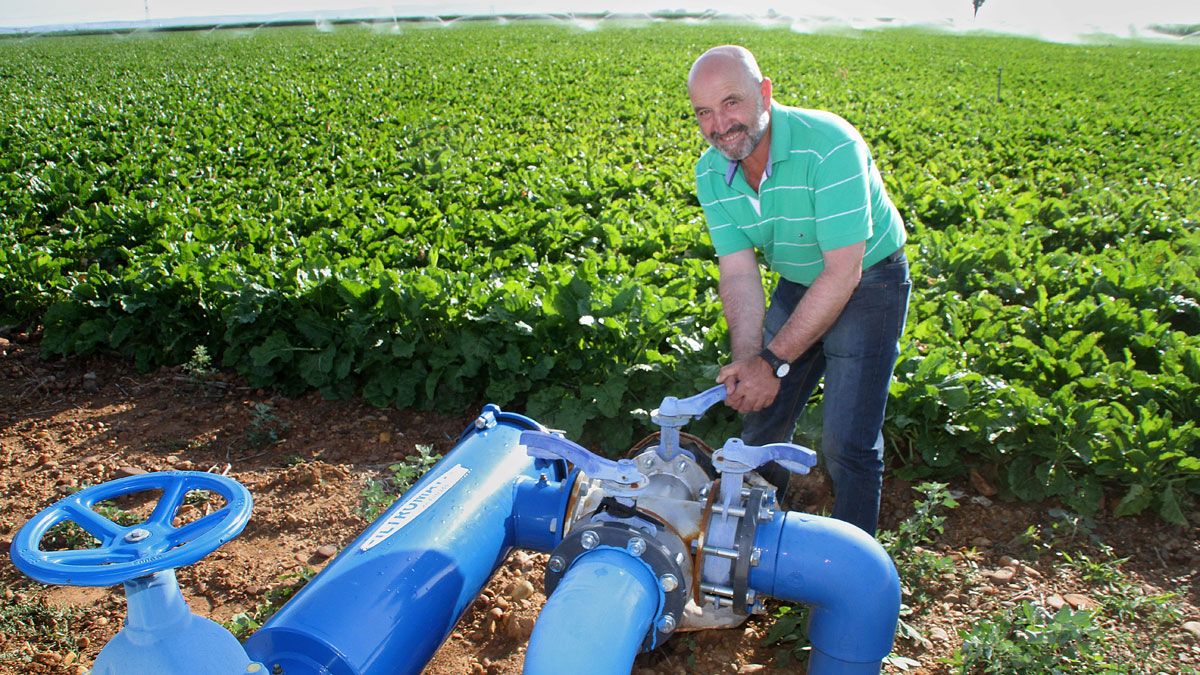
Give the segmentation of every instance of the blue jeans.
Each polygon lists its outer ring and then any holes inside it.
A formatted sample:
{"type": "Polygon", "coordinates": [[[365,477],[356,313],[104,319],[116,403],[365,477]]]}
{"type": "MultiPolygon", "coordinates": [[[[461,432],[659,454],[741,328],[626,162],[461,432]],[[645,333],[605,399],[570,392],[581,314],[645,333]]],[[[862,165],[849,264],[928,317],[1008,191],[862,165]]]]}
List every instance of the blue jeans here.
{"type": "MultiPolygon", "coordinates": [[[[799,416],[820,380],[824,376],[821,455],[834,487],[835,501],[832,517],[854,524],[873,536],[877,526],[884,465],[882,429],[891,378],[899,352],[899,340],[905,325],[911,282],[903,249],[864,271],[861,280],[838,319],[821,340],[794,361],[775,401],[767,408],[744,416],[742,440],[751,445],[792,441],[799,416]]],[[[808,288],[782,278],[772,295],[764,324],[764,344],[769,343],[793,312],[808,288]]],[[[773,483],[779,484],[781,466],[767,465],[761,473],[773,483]]]]}

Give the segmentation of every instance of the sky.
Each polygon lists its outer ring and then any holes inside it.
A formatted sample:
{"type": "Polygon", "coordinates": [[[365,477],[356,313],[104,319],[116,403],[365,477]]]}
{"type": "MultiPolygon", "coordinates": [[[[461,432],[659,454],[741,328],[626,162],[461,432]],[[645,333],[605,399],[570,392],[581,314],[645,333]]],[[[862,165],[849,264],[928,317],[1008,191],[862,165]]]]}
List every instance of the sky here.
{"type": "Polygon", "coordinates": [[[458,14],[617,13],[637,13],[660,10],[690,10],[765,16],[770,12],[794,19],[800,28],[835,24],[863,28],[878,25],[885,17],[901,24],[930,24],[953,30],[991,30],[1062,40],[1098,33],[1121,37],[1144,36],[1150,24],[1200,24],[1200,0],[986,0],[975,17],[971,0],[499,0],[451,0],[382,4],[368,0],[38,0],[0,0],[0,28],[26,28],[38,26],[75,26],[96,22],[163,21],[180,18],[288,14],[296,13],[335,18],[346,13],[405,17],[458,14]]]}

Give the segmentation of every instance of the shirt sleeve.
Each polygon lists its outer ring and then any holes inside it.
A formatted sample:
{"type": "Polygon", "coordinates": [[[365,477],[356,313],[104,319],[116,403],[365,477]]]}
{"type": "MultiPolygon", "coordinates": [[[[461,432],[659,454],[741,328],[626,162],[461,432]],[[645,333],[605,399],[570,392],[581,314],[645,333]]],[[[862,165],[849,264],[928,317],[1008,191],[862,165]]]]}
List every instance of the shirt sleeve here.
{"type": "MultiPolygon", "coordinates": [[[[699,175],[697,179],[697,196],[705,215],[709,232],[716,254],[722,256],[753,247],[753,243],[738,227],[719,197],[715,195],[707,176],[699,175]]],[[[739,200],[743,197],[732,197],[739,200]]]]}
{"type": "Polygon", "coordinates": [[[873,231],[872,212],[870,206],[870,173],[871,159],[865,143],[860,137],[855,136],[847,139],[827,153],[817,167],[817,184],[814,188],[814,208],[817,240],[823,250],[835,249],[865,241],[871,237],[873,231]]]}

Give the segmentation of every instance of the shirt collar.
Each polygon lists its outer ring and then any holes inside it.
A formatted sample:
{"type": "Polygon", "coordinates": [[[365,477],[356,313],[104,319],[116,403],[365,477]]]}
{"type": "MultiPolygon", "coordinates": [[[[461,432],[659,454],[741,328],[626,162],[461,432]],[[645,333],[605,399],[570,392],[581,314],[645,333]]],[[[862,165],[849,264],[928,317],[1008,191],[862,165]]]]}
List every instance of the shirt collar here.
{"type": "MultiPolygon", "coordinates": [[[[725,174],[725,181],[727,186],[731,186],[737,170],[740,165],[740,161],[736,160],[729,160],[725,174]]],[[[768,147],[768,157],[764,172],[764,180],[771,177],[772,169],[772,156],[773,148],[768,147]]]]}

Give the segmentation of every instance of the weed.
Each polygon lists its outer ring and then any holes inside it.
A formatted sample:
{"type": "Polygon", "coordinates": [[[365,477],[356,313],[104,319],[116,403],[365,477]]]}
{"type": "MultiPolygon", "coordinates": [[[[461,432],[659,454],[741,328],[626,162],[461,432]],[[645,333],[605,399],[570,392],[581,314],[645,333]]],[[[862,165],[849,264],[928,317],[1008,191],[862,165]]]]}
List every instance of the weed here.
{"type": "Polygon", "coordinates": [[[1077,611],[1064,607],[1052,615],[1034,602],[1024,601],[1021,605],[998,612],[974,624],[970,631],[962,631],[963,645],[949,660],[963,674],[986,673],[990,675],[1019,675],[1033,673],[1116,672],[1116,668],[1105,660],[1101,647],[1105,637],[1101,627],[1093,623],[1093,613],[1087,610],[1077,611]]]}
{"type": "MultiPolygon", "coordinates": [[[[79,652],[79,647],[69,627],[75,618],[75,609],[48,606],[37,601],[26,601],[0,603],[0,633],[10,638],[14,644],[24,641],[28,641],[37,645],[39,650],[45,650],[57,652],[79,652]]],[[[29,661],[33,654],[6,652],[0,654],[0,662],[29,661]]]]}
{"type": "Polygon", "coordinates": [[[284,574],[278,577],[278,581],[291,582],[268,590],[264,600],[256,605],[255,609],[249,612],[241,612],[231,617],[229,621],[224,623],[224,627],[240,640],[245,640],[277,611],[315,576],[316,571],[306,565],[298,572],[284,574]]]}
{"type": "Polygon", "coordinates": [[[259,402],[253,406],[250,424],[245,433],[246,441],[249,446],[255,448],[278,443],[290,427],[288,423],[280,419],[275,413],[271,404],[259,402]]]}
{"type": "MultiPolygon", "coordinates": [[[[1135,621],[1160,626],[1174,625],[1183,617],[1183,611],[1175,601],[1180,596],[1175,591],[1148,595],[1119,568],[1128,558],[1093,559],[1085,553],[1077,552],[1073,555],[1065,551],[1059,553],[1067,566],[1075,570],[1083,580],[1099,588],[1098,595],[1106,612],[1110,612],[1123,622],[1135,621]]],[[[1111,548],[1103,547],[1100,555],[1111,556],[1111,548]]]]}
{"type": "Polygon", "coordinates": [[[416,445],[416,452],[404,458],[403,462],[392,464],[388,468],[392,475],[376,479],[369,479],[360,496],[359,514],[368,521],[373,521],[381,515],[395,499],[406,490],[440,459],[440,455],[433,453],[430,446],[416,445]]]}
{"type": "Polygon", "coordinates": [[[880,532],[878,539],[893,559],[902,582],[903,593],[918,604],[925,604],[930,599],[923,589],[934,585],[940,577],[954,569],[953,559],[925,549],[920,545],[932,543],[934,535],[943,532],[945,520],[942,510],[956,508],[959,504],[950,494],[945,483],[927,482],[914,487],[923,496],[914,502],[914,513],[899,524],[896,530],[880,532]]]}
{"type": "Polygon", "coordinates": [[[782,605],[774,614],[775,621],[762,642],[768,646],[778,645],[786,648],[776,655],[776,662],[781,666],[785,666],[793,658],[802,663],[807,662],[810,643],[807,634],[807,627],[810,611],[806,605],[782,605]]]}
{"type": "Polygon", "coordinates": [[[193,350],[191,358],[182,366],[183,370],[194,382],[199,383],[212,374],[212,360],[205,345],[197,345],[193,350]]]}

